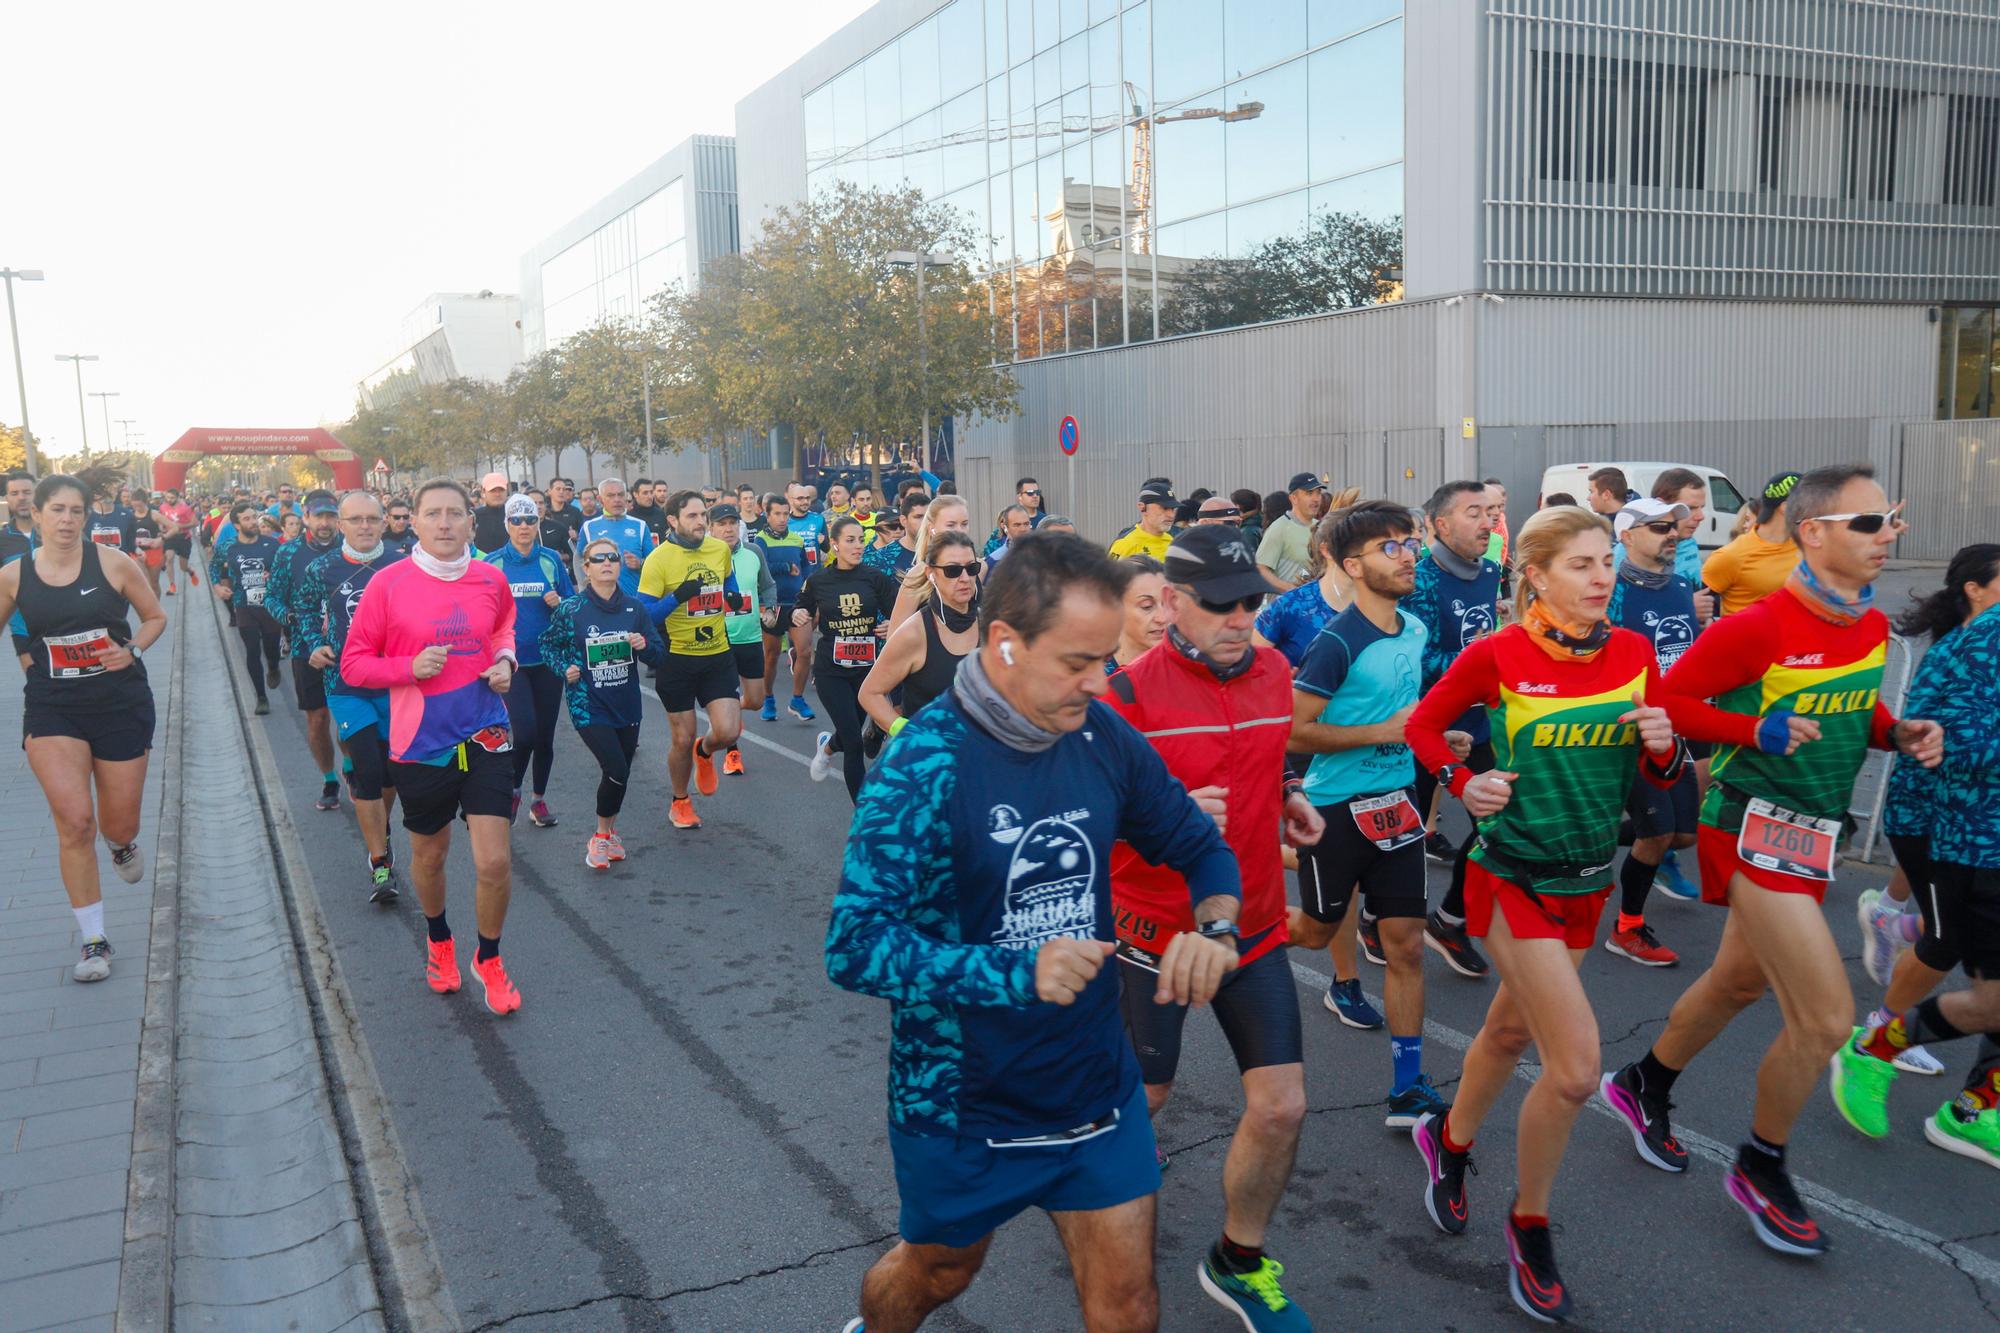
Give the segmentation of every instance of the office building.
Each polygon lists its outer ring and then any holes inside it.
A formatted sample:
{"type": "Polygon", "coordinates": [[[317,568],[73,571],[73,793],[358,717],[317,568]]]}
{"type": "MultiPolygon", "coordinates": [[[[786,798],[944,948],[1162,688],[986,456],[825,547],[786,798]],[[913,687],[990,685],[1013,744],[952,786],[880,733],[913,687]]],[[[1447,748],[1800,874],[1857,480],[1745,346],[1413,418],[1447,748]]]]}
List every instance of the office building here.
{"type": "Polygon", "coordinates": [[[502,382],[520,358],[520,301],[517,296],[485,290],[475,293],[432,293],[403,317],[394,352],[356,385],[362,406],[386,408],[418,387],[440,385],[456,379],[471,379],[494,383],[502,382]]]}

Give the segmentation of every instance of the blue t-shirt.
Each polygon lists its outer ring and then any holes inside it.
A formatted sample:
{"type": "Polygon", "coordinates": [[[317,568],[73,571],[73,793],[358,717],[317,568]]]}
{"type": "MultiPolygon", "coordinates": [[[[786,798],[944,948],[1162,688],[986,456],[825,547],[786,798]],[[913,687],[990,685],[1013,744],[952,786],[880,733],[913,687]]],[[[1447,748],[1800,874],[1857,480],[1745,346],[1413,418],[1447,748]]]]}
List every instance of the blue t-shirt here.
{"type": "MultiPolygon", "coordinates": [[[[602,514],[584,521],[579,530],[577,544],[578,556],[589,542],[602,538],[609,538],[617,544],[621,552],[637,556],[642,563],[657,544],[650,528],[641,520],[630,515],[618,518],[602,514]]],[[[621,588],[629,594],[637,593],[640,575],[640,569],[627,567],[621,563],[619,579],[621,588]]]]}
{"type": "Polygon", "coordinates": [[[1627,576],[1626,567],[1621,564],[1607,608],[1607,617],[1612,624],[1634,631],[1651,644],[1663,676],[1693,643],[1700,629],[1696,613],[1693,584],[1678,575],[1669,575],[1665,588],[1649,588],[1627,576]]]}
{"type": "Polygon", "coordinates": [[[863,555],[863,565],[879,570],[900,584],[903,577],[914,564],[916,554],[897,540],[886,547],[870,547],[863,555]]]}
{"type": "Polygon", "coordinates": [[[811,567],[816,567],[819,561],[820,553],[826,546],[827,519],[823,512],[813,512],[803,516],[791,515],[788,530],[801,536],[807,549],[808,574],[811,567]]]}
{"type": "Polygon", "coordinates": [[[1258,613],[1255,629],[1282,654],[1295,670],[1301,667],[1321,630],[1339,614],[1324,598],[1317,580],[1311,580],[1276,597],[1258,613]]]}
{"type": "MultiPolygon", "coordinates": [[[[1355,606],[1336,615],[1313,641],[1295,677],[1294,688],[1327,700],[1317,721],[1334,726],[1364,726],[1380,723],[1417,701],[1427,630],[1413,615],[1399,609],[1399,630],[1393,635],[1384,632],[1355,606]]],[[[1410,785],[1416,777],[1415,762],[1407,743],[1395,742],[1313,755],[1305,780],[1305,794],[1316,806],[1328,806],[1360,796],[1376,795],[1410,785]]]]}
{"type": "Polygon", "coordinates": [[[279,542],[273,536],[264,536],[253,542],[237,542],[218,552],[211,577],[231,585],[230,605],[239,608],[250,606],[260,608],[264,606],[271,570],[280,548],[279,542]]]}
{"type": "Polygon", "coordinates": [[[486,562],[499,568],[508,581],[515,600],[516,612],[515,632],[517,659],[520,666],[539,665],[542,661],[538,640],[549,619],[551,610],[544,597],[551,590],[567,598],[576,590],[561,557],[548,547],[537,544],[523,557],[510,542],[505,548],[484,557],[486,562]]]}
{"type": "MultiPolygon", "coordinates": [[[[1451,574],[1429,553],[1416,565],[1414,590],[1399,603],[1422,623],[1428,635],[1425,645],[1421,689],[1427,692],[1445,673],[1467,645],[1498,630],[1497,607],[1501,578],[1500,565],[1481,558],[1477,575],[1468,581],[1451,574]]],[[[1484,706],[1474,705],[1453,727],[1468,733],[1475,745],[1490,741],[1491,728],[1484,706]]]]}

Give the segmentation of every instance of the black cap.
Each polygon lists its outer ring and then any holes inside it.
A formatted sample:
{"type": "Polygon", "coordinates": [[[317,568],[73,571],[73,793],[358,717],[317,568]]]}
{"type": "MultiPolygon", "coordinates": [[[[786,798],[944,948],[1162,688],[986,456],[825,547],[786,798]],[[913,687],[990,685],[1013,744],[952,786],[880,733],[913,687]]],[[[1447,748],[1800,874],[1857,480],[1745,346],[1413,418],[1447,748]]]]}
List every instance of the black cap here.
{"type": "Polygon", "coordinates": [[[719,503],[707,509],[707,520],[711,523],[727,521],[740,521],[741,516],[739,507],[733,503],[719,503]]]}
{"type": "Polygon", "coordinates": [[[1761,521],[1769,521],[1777,512],[1801,477],[1798,471],[1784,471],[1774,475],[1766,484],[1762,492],[1759,512],[1761,521]]]}
{"type": "Polygon", "coordinates": [[[338,513],[338,500],[330,490],[316,489],[305,494],[301,507],[305,514],[338,513]]]}
{"type": "Polygon", "coordinates": [[[1189,586],[1202,600],[1219,603],[1270,592],[1270,586],[1256,562],[1254,553],[1239,529],[1227,524],[1190,527],[1175,538],[1164,559],[1168,581],[1189,586]]]}
{"type": "Polygon", "coordinates": [[[900,527],[904,526],[904,521],[900,513],[893,509],[884,509],[875,510],[874,521],[878,528],[889,526],[900,527]]]}
{"type": "Polygon", "coordinates": [[[1172,509],[1178,507],[1179,501],[1173,494],[1169,483],[1156,479],[1147,483],[1140,492],[1139,498],[1140,504],[1157,504],[1172,509]]]}
{"type": "Polygon", "coordinates": [[[1324,489],[1324,482],[1315,474],[1308,472],[1303,472],[1293,476],[1287,486],[1287,492],[1301,490],[1316,491],[1324,489]]]}

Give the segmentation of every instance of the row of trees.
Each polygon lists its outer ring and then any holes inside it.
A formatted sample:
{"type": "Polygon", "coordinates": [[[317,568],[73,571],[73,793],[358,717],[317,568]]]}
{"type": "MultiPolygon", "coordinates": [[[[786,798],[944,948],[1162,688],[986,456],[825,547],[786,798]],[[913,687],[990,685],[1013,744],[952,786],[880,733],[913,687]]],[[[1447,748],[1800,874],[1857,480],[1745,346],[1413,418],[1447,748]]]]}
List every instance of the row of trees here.
{"type": "Polygon", "coordinates": [[[496,465],[530,476],[535,460],[576,445],[629,470],[653,453],[705,448],[780,425],[878,473],[896,446],[918,438],[926,411],[934,423],[948,414],[1005,418],[1016,410],[1017,385],[1009,368],[995,359],[997,325],[985,289],[962,262],[927,269],[920,313],[916,271],[890,261],[892,253],[975,254],[974,238],[964,217],[909,190],[861,190],[844,185],[772,216],[754,246],[708,263],[697,287],[672,287],[654,297],[641,319],[606,319],[519,365],[502,385],[467,380],[407,388],[391,402],[361,408],[335,432],[369,464],[379,454],[398,472],[469,472],[496,465]]]}

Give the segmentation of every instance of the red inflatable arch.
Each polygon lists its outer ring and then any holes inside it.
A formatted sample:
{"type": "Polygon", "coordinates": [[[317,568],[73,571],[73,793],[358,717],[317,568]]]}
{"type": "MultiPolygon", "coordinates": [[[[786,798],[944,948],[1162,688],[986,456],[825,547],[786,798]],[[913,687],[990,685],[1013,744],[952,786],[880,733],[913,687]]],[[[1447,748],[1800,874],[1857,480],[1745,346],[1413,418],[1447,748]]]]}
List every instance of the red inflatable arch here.
{"type": "Polygon", "coordinates": [[[332,467],[334,489],[342,492],[364,487],[363,465],[355,454],[324,429],[200,428],[192,428],[159,454],[153,465],[152,488],[163,491],[183,488],[189,465],[212,456],[311,456],[332,467]]]}

